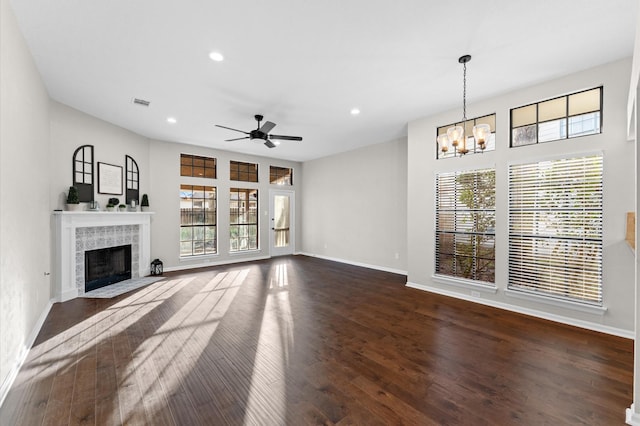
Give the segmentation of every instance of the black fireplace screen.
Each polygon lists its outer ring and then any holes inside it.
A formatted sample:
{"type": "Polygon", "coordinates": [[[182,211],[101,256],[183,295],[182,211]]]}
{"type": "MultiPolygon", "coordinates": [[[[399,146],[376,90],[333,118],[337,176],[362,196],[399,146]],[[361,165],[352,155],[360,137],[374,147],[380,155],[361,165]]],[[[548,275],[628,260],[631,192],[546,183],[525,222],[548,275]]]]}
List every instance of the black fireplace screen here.
{"type": "Polygon", "coordinates": [[[131,245],[124,245],[122,246],[112,247],[101,249],[85,251],[85,292],[86,292],[131,278],[131,245]]]}

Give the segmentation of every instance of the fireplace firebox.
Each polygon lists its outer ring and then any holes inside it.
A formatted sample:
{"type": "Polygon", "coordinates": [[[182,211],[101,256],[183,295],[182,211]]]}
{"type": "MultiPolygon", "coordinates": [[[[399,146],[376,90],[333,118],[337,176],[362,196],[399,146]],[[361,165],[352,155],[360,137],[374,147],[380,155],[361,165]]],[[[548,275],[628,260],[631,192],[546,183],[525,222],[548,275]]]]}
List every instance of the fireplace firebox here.
{"type": "Polygon", "coordinates": [[[132,278],[131,269],[131,245],[124,245],[122,246],[110,247],[101,249],[85,251],[85,293],[89,291],[132,278]]]}

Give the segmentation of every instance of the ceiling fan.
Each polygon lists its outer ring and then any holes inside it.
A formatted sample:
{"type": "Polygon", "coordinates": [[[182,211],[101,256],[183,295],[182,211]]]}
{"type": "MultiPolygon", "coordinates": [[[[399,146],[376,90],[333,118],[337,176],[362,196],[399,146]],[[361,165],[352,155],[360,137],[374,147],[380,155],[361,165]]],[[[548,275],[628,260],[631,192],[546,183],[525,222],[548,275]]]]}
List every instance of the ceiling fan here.
{"type": "Polygon", "coordinates": [[[302,141],[302,137],[296,136],[274,135],[268,133],[277,125],[267,120],[262,126],[260,124],[264,117],[261,115],[255,115],[254,117],[258,123],[258,128],[249,132],[215,124],[215,126],[243,133],[249,136],[230,139],[224,141],[233,141],[245,139],[256,140],[263,140],[265,145],[269,148],[273,148],[278,145],[269,139],[272,139],[298,141],[302,141]]]}

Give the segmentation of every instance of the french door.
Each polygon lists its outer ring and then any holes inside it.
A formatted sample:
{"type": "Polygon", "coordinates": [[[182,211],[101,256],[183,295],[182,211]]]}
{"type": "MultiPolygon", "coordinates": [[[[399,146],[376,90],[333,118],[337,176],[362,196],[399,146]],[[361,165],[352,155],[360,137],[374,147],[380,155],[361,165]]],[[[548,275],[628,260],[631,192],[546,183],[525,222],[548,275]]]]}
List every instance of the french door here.
{"type": "Polygon", "coordinates": [[[294,253],[295,232],[295,222],[294,218],[295,204],[295,194],[293,191],[275,190],[270,190],[270,256],[278,256],[292,254],[294,253]]]}

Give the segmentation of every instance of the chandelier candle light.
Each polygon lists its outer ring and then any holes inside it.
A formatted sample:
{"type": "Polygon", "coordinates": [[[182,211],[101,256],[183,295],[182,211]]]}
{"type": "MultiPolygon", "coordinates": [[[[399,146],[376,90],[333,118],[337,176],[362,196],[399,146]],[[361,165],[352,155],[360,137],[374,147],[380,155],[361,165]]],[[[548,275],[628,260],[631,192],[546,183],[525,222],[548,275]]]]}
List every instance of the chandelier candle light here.
{"type": "MultiPolygon", "coordinates": [[[[463,126],[466,126],[467,117],[466,116],[466,65],[471,59],[471,55],[463,55],[457,61],[463,65],[463,116],[461,125],[455,125],[449,128],[446,133],[438,136],[437,141],[441,151],[445,154],[449,149],[449,143],[454,149],[454,157],[459,153],[461,156],[468,153],[467,140],[463,126]]],[[[482,151],[486,148],[486,144],[491,134],[491,127],[487,124],[478,124],[473,127],[473,135],[475,139],[477,147],[482,151]]]]}

